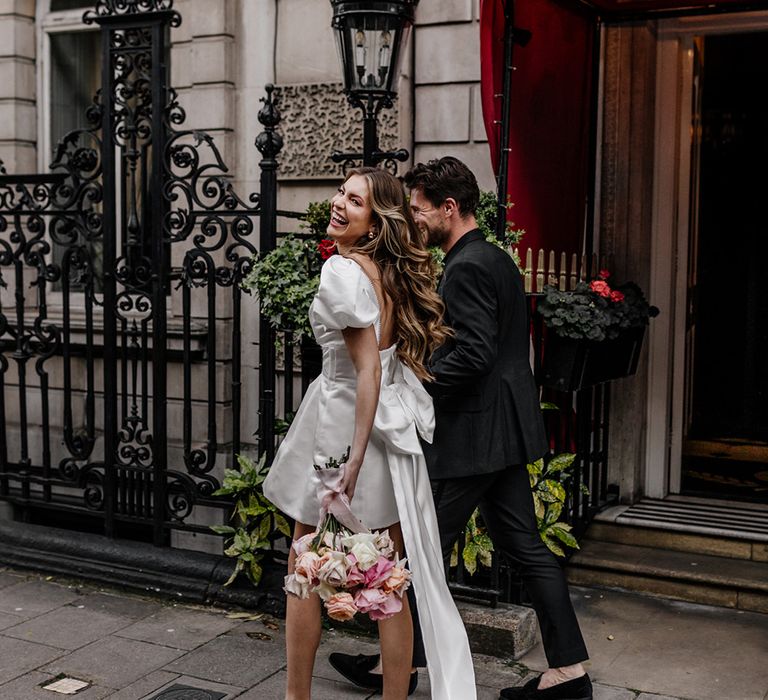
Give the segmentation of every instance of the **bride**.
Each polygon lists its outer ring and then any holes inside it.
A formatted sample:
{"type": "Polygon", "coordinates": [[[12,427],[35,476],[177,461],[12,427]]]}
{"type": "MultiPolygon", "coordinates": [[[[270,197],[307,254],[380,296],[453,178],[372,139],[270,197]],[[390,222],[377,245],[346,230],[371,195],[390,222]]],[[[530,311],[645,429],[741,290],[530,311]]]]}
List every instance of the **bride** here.
{"type": "MultiPolygon", "coordinates": [[[[371,530],[388,530],[398,552],[407,554],[423,637],[433,698],[441,700],[472,700],[476,697],[471,657],[464,627],[447,589],[432,496],[419,438],[431,441],[434,425],[433,403],[419,382],[429,377],[423,363],[451,333],[442,322],[443,304],[434,290],[433,266],[410,213],[402,184],[387,172],[373,168],[352,169],[333,199],[328,234],[336,243],[337,252],[323,265],[319,288],[310,310],[310,323],[323,352],[323,373],[310,386],[264,483],[264,494],[295,522],[294,541],[315,530],[319,515],[318,479],[312,466],[340,456],[350,446],[342,487],[351,501],[355,513],[371,530]]],[[[286,700],[309,700],[314,660],[321,634],[320,601],[316,593],[305,599],[288,594],[286,621],[287,671],[286,700]]],[[[413,627],[406,595],[402,611],[379,623],[383,672],[383,700],[403,700],[410,691],[413,627]]],[[[288,572],[292,574],[296,554],[291,547],[288,572]]]]}

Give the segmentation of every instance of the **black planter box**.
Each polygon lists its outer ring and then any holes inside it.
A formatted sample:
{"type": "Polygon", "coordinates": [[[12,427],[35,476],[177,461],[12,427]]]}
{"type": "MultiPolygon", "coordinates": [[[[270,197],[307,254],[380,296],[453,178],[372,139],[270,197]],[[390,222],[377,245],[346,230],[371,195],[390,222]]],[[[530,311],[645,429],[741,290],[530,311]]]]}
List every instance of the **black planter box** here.
{"type": "Polygon", "coordinates": [[[636,372],[646,326],[644,326],[627,331],[617,338],[600,342],[563,338],[550,331],[546,336],[543,360],[539,380],[540,385],[562,391],[574,391],[612,380],[632,375],[636,372]]]}

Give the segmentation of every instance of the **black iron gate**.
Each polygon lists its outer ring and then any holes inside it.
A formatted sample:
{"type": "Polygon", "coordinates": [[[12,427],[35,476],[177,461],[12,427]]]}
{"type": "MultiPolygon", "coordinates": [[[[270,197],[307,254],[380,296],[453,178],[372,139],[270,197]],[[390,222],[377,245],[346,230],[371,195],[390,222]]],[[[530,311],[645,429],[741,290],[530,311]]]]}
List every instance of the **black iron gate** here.
{"type": "MultiPolygon", "coordinates": [[[[275,246],[275,156],[283,143],[275,130],[279,119],[270,90],[258,117],[264,128],[256,143],[264,157],[261,195],[251,195],[247,202],[235,195],[217,147],[207,133],[180,129],[185,115],[169,85],[169,30],[182,21],[171,0],[99,0],[83,21],[100,26],[103,84],[87,114],[89,127],[68,134],[57,147],[49,175],[0,175],[0,337],[0,498],[15,505],[18,517],[167,544],[172,528],[209,532],[210,513],[205,520],[190,518],[194,507],[226,508],[228,504],[210,496],[219,484],[219,475],[241,449],[242,299],[240,283],[257,248],[257,227],[260,221],[260,248],[275,246]],[[180,395],[168,397],[169,372],[173,370],[180,395]],[[179,438],[169,443],[169,428],[182,424],[179,438]],[[55,263],[54,248],[62,252],[55,263]]],[[[271,344],[267,345],[265,376],[270,376],[271,344]]]]}

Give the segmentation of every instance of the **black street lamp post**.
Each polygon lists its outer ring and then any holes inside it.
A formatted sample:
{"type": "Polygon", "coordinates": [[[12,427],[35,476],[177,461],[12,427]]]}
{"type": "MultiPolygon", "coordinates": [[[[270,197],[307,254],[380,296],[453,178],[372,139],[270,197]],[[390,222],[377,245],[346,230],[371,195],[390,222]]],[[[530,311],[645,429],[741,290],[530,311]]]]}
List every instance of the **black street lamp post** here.
{"type": "Polygon", "coordinates": [[[379,150],[377,127],[377,117],[382,108],[390,108],[397,93],[397,80],[404,50],[414,19],[414,12],[419,0],[330,0],[333,7],[332,26],[335,32],[343,73],[345,93],[351,105],[360,109],[363,114],[363,154],[334,152],[330,155],[334,162],[347,164],[361,158],[364,165],[373,166],[381,162],[406,161],[409,155],[405,148],[386,153],[379,150]]]}

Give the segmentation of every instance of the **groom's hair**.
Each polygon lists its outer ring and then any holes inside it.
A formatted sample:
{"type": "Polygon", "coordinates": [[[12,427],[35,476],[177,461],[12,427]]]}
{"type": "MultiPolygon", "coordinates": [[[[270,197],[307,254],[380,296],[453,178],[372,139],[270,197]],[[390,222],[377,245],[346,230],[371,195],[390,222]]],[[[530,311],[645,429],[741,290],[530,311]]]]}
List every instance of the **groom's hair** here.
{"type": "Polygon", "coordinates": [[[418,163],[404,175],[404,181],[409,190],[419,189],[430,203],[436,207],[440,206],[446,199],[451,198],[455,200],[462,218],[474,213],[479,203],[480,192],[475,176],[469,168],[460,160],[451,156],[446,156],[439,159],[430,160],[426,163],[418,163]]]}

